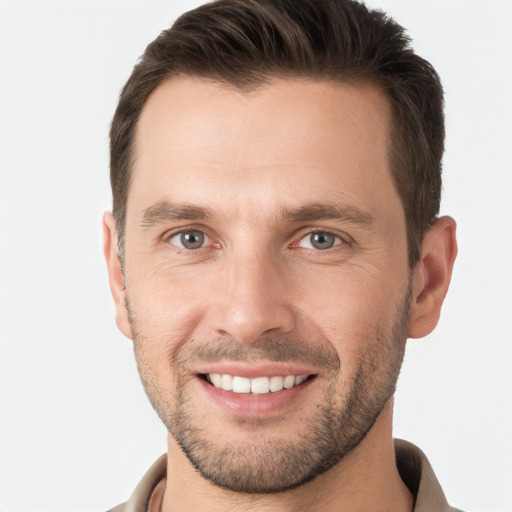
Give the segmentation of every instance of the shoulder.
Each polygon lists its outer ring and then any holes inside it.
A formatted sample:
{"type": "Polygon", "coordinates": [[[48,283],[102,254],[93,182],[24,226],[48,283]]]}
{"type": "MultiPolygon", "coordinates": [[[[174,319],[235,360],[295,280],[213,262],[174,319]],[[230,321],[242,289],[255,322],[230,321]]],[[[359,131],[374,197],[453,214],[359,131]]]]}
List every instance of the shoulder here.
{"type": "Polygon", "coordinates": [[[146,512],[149,508],[152,497],[155,490],[166,477],[167,459],[166,453],[164,454],[153,464],[140,481],[127,502],[108,510],[107,512],[146,512]]]}
{"type": "Polygon", "coordinates": [[[394,441],[397,468],[403,481],[415,497],[416,501],[414,512],[462,512],[461,510],[451,507],[447,501],[441,486],[436,477],[433,469],[424,453],[416,446],[411,443],[398,439],[394,441]]]}

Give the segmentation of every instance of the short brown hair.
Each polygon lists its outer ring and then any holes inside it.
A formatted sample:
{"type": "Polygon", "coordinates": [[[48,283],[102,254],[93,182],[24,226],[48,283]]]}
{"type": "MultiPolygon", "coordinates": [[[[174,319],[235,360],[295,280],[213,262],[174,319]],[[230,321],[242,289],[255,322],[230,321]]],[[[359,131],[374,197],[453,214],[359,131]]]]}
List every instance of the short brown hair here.
{"type": "Polygon", "coordinates": [[[347,82],[364,80],[377,84],[387,95],[391,103],[393,116],[390,150],[390,164],[395,185],[403,203],[407,225],[409,261],[411,267],[419,260],[423,235],[438,215],[441,191],[441,163],[444,146],[443,92],[438,75],[429,63],[414,53],[403,28],[380,10],[371,10],[355,0],[217,0],[186,13],[148,45],[122,91],[110,130],[110,167],[113,196],[113,211],[118,232],[118,241],[122,256],[126,213],[126,205],[133,160],[133,147],[137,121],[150,94],[166,79],[179,75],[211,79],[229,84],[243,90],[249,90],[273,78],[299,78],[347,82]]]}

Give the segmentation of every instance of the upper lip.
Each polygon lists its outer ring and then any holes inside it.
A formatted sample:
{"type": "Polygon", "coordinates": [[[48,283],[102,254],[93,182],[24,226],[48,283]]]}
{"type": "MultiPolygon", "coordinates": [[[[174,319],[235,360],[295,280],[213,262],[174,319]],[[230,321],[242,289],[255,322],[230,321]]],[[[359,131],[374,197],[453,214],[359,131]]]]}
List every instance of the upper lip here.
{"type": "Polygon", "coordinates": [[[311,375],[319,373],[313,369],[292,364],[280,363],[257,364],[252,365],[237,363],[221,363],[198,365],[195,369],[196,373],[202,375],[215,373],[223,375],[225,374],[247,378],[253,378],[265,376],[270,377],[276,376],[301,375],[311,375]]]}

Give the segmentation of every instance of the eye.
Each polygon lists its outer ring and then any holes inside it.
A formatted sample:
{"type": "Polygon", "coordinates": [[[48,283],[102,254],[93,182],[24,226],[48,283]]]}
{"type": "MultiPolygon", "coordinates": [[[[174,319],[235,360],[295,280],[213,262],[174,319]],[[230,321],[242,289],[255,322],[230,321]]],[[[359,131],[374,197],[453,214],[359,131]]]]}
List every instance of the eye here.
{"type": "Polygon", "coordinates": [[[316,231],[317,232],[310,233],[304,237],[299,241],[298,246],[309,249],[320,250],[326,250],[343,243],[340,237],[328,232],[316,231]]]}
{"type": "Polygon", "coordinates": [[[199,249],[207,245],[210,241],[207,235],[201,231],[195,230],[189,230],[185,231],[179,232],[169,238],[169,242],[175,246],[189,250],[199,249]]]}

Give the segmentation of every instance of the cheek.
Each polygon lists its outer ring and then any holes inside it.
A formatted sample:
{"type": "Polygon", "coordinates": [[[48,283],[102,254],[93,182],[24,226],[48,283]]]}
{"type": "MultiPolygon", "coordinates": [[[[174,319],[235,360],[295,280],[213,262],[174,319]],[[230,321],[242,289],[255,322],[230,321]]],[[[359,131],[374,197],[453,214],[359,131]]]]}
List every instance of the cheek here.
{"type": "MultiPolygon", "coordinates": [[[[195,325],[204,312],[209,285],[197,272],[187,272],[157,269],[153,270],[146,268],[144,274],[127,276],[126,288],[130,306],[137,328],[149,341],[164,345],[166,350],[172,351],[174,345],[191,336],[195,325]]],[[[139,268],[145,268],[142,264],[139,268]]]]}
{"type": "Polygon", "coordinates": [[[309,283],[303,282],[301,286],[302,291],[296,295],[302,297],[300,315],[304,320],[305,325],[313,326],[316,331],[333,346],[346,366],[358,358],[382,337],[391,337],[395,323],[401,318],[404,299],[407,293],[408,281],[406,277],[392,277],[384,272],[377,273],[361,272],[353,268],[347,271],[331,272],[323,276],[317,275],[316,285],[313,290],[309,283]]]}

